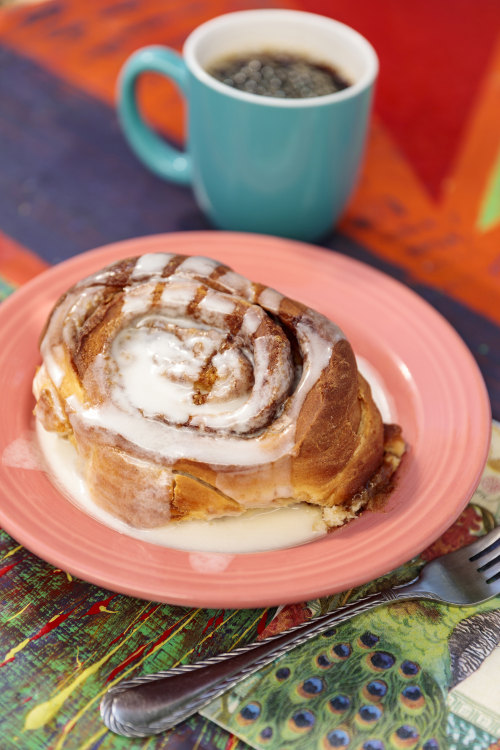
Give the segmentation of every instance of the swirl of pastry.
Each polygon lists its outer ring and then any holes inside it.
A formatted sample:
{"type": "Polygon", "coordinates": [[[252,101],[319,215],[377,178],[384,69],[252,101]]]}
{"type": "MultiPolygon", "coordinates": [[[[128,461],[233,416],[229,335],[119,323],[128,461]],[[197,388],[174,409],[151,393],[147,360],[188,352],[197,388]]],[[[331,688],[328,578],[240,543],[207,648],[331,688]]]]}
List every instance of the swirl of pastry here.
{"type": "Polygon", "coordinates": [[[120,261],[77,283],[59,300],[51,314],[41,340],[42,365],[35,378],[36,415],[46,429],[55,430],[72,440],[79,453],[86,482],[95,502],[132,526],[147,528],[181,520],[207,518],[240,513],[247,509],[303,501],[352,513],[352,502],[363,505],[363,493],[384,462],[384,426],[365,380],[358,374],[353,351],[339,328],[317,312],[261,284],[252,282],[210,258],[157,253],[120,261]]]}

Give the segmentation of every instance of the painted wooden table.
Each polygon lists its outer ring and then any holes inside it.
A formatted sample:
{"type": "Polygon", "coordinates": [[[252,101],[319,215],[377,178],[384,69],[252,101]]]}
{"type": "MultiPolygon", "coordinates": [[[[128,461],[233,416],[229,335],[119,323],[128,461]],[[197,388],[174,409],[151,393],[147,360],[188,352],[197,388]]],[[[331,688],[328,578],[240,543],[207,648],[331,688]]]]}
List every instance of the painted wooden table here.
{"type": "MultiPolygon", "coordinates": [[[[164,43],[179,48],[190,30],[205,19],[230,10],[254,7],[294,7],[324,13],[354,26],[371,40],[380,55],[381,69],[370,142],[361,184],[342,222],[323,245],[368,263],[407,284],[440,311],[463,337],[478,362],[488,388],[494,419],[500,419],[500,12],[496,0],[448,0],[415,4],[386,0],[374,5],[367,0],[296,3],[256,3],[233,0],[51,0],[38,3],[0,3],[0,300],[51,264],[111,241],[154,233],[210,228],[188,190],[159,181],[138,164],[120,135],[113,104],[117,72],[128,54],[143,44],[164,43]]],[[[103,691],[116,680],[229,649],[359,595],[366,587],[324,600],[285,607],[273,620],[274,610],[197,610],[142,601],[94,587],[41,560],[0,531],[0,748],[166,748],[172,749],[327,748],[500,748],[500,611],[495,600],[473,610],[418,603],[392,606],[374,615],[364,615],[305,646],[246,681],[233,693],[168,734],[143,740],[123,740],[103,728],[97,707],[103,691]]],[[[457,522],[421,556],[390,576],[398,581],[427,559],[462,545],[500,522],[500,428],[493,422],[491,455],[477,492],[457,522]]],[[[182,141],[182,108],[177,93],[167,84],[152,77],[141,82],[140,98],[151,120],[174,142],[182,141]]]]}

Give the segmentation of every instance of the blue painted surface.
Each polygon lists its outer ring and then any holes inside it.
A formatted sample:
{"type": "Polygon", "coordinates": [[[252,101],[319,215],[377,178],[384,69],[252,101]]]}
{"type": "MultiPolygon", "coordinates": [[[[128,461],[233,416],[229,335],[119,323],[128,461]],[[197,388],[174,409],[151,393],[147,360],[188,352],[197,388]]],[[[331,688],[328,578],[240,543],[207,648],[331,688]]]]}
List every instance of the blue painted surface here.
{"type": "Polygon", "coordinates": [[[9,75],[0,75],[0,229],[50,262],[58,262],[75,254],[110,242],[141,235],[192,229],[206,229],[211,227],[199,210],[189,189],[160,180],[145,169],[130,150],[121,132],[114,110],[55,77],[32,62],[0,45],[0,70],[9,69],[9,75]]]}

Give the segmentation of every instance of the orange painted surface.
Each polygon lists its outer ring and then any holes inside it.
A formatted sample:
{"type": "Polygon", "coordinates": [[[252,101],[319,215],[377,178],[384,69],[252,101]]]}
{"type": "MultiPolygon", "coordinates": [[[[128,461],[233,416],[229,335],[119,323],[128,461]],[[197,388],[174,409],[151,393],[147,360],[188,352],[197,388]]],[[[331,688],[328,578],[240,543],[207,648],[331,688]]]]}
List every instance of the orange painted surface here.
{"type": "Polygon", "coordinates": [[[486,76],[478,92],[478,98],[463,139],[458,157],[448,177],[442,199],[436,202],[418,179],[411,165],[398,150],[381,123],[375,120],[361,184],[340,227],[341,231],[358,240],[387,260],[406,269],[414,279],[442,290],[500,324],[500,223],[484,232],[477,225],[480,207],[500,149],[500,44],[498,44],[486,76]]]}
{"type": "MultiPolygon", "coordinates": [[[[478,216],[500,148],[500,43],[488,55],[489,64],[477,85],[477,94],[461,133],[461,140],[438,196],[422,180],[418,166],[410,161],[407,150],[397,146],[401,139],[388,129],[387,122],[378,116],[374,122],[361,184],[340,227],[341,231],[360,242],[380,257],[405,269],[411,278],[441,290],[500,323],[500,224],[482,232],[477,228],[478,216]]],[[[54,73],[109,104],[113,102],[117,76],[124,61],[132,51],[145,44],[161,42],[179,50],[191,29],[208,18],[238,8],[263,7],[266,3],[223,0],[200,3],[177,0],[147,0],[131,5],[109,0],[68,0],[62,3],[23,7],[0,13],[0,41],[33,58],[54,73]]],[[[177,140],[183,137],[183,110],[180,98],[173,86],[155,76],[145,76],[139,87],[140,98],[147,116],[154,124],[177,140]]],[[[287,7],[307,7],[297,0],[297,4],[281,3],[287,7]]],[[[336,0],[332,10],[343,4],[336,0]]],[[[351,13],[346,3],[344,13],[351,13]]],[[[369,12],[362,19],[370,21],[369,12]]]]}
{"type": "Polygon", "coordinates": [[[449,178],[443,204],[443,209],[459,218],[464,227],[475,226],[491,171],[500,153],[500,36],[487,73],[479,87],[476,105],[470,115],[469,124],[464,141],[453,171],[449,178]]]}
{"type": "Polygon", "coordinates": [[[36,255],[13,240],[0,232],[0,276],[15,286],[25,283],[48,267],[46,263],[36,255]]]}

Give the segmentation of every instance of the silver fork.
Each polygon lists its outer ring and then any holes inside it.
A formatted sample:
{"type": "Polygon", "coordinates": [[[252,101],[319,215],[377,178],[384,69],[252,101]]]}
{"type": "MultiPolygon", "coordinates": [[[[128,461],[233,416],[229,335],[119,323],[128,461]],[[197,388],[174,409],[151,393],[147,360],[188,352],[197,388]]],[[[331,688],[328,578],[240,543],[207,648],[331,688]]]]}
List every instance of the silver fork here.
{"type": "Polygon", "coordinates": [[[116,733],[130,737],[142,737],[163,732],[196,712],[249,675],[310,638],[355,615],[382,604],[396,600],[422,598],[460,605],[478,604],[500,593],[500,527],[497,528],[473,544],[428,563],[413,581],[370,595],[306,622],[280,634],[207,659],[191,665],[183,665],[155,674],[146,675],[122,682],[110,688],[101,701],[101,716],[106,726],[116,733]]]}

